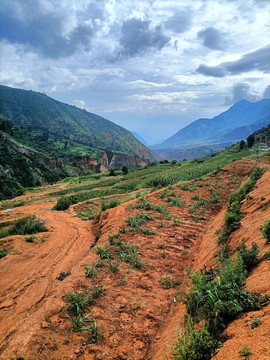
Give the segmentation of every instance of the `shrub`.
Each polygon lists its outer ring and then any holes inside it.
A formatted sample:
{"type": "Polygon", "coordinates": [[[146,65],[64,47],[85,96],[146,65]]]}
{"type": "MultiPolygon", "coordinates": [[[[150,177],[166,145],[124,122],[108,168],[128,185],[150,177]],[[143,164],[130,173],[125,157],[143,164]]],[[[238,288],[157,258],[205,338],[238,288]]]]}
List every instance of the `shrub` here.
{"type": "Polygon", "coordinates": [[[266,238],[268,244],[269,242],[270,244],[270,219],[268,219],[261,228],[262,235],[266,238]]]}
{"type": "Polygon", "coordinates": [[[252,246],[250,250],[249,251],[244,243],[237,247],[238,254],[239,253],[243,260],[244,266],[245,266],[247,271],[250,271],[253,267],[257,265],[259,261],[259,255],[258,257],[259,252],[259,248],[257,244],[254,242],[252,242],[252,246]]]}
{"type": "Polygon", "coordinates": [[[169,197],[167,200],[167,204],[168,202],[169,206],[177,206],[182,207],[183,205],[183,203],[179,198],[175,197],[169,197]]]}
{"type": "Polygon", "coordinates": [[[183,328],[178,337],[178,342],[174,345],[173,358],[175,360],[210,360],[214,355],[216,351],[220,346],[221,344],[216,341],[209,333],[206,328],[205,323],[200,330],[196,331],[192,328],[191,324],[188,324],[188,329],[183,328]]]}
{"type": "Polygon", "coordinates": [[[234,262],[232,260],[228,260],[221,265],[217,270],[217,276],[214,280],[212,275],[206,274],[201,274],[197,271],[191,273],[191,278],[192,284],[190,293],[186,297],[185,301],[188,314],[195,320],[205,319],[209,333],[213,335],[217,335],[224,330],[228,322],[241,312],[253,310],[260,308],[260,303],[257,296],[249,293],[243,289],[247,275],[242,257],[238,254],[234,262]]]}

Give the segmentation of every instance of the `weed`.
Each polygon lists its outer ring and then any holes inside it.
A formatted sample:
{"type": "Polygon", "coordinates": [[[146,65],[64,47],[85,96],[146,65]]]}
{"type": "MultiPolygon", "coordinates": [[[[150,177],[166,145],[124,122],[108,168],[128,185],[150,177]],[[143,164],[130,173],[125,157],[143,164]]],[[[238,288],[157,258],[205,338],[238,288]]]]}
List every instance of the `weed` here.
{"type": "Polygon", "coordinates": [[[126,278],[126,274],[122,276],[119,278],[119,285],[122,286],[126,285],[127,283],[126,278]]]}
{"type": "Polygon", "coordinates": [[[114,257],[113,253],[109,251],[115,247],[113,246],[107,246],[105,242],[105,244],[103,248],[101,246],[97,245],[97,256],[98,254],[101,259],[110,259],[114,257]]]}
{"type": "Polygon", "coordinates": [[[99,325],[97,323],[96,319],[94,318],[92,322],[92,325],[90,329],[88,329],[89,333],[89,336],[86,342],[88,344],[93,344],[97,342],[100,339],[104,338],[104,333],[99,330],[99,325]]]}
{"type": "Polygon", "coordinates": [[[270,243],[270,219],[269,219],[262,225],[261,230],[262,234],[266,240],[267,243],[270,243]]]}
{"type": "Polygon", "coordinates": [[[159,198],[163,199],[167,197],[168,195],[167,189],[162,190],[159,194],[159,198]]]}
{"type": "Polygon", "coordinates": [[[86,323],[90,321],[88,320],[89,314],[82,316],[81,314],[77,314],[77,316],[70,319],[71,325],[72,327],[72,331],[77,332],[85,330],[88,330],[87,326],[86,328],[86,323]]]}
{"type": "Polygon", "coordinates": [[[180,279],[176,279],[174,280],[172,276],[167,274],[166,274],[164,278],[161,274],[160,281],[160,283],[162,287],[167,288],[167,289],[172,288],[180,284],[181,283],[180,279]]]}
{"type": "MultiPolygon", "coordinates": [[[[266,252],[264,254],[264,259],[266,260],[270,260],[270,251],[266,252]]],[[[1,253],[1,252],[0,251],[0,253],[1,253]]]]}
{"type": "Polygon", "coordinates": [[[165,259],[167,255],[167,253],[166,252],[162,252],[161,251],[160,256],[165,259]]]}
{"type": "Polygon", "coordinates": [[[251,350],[250,349],[247,345],[244,345],[242,349],[239,352],[240,357],[242,357],[246,360],[250,359],[250,357],[252,354],[251,350]]]}
{"type": "Polygon", "coordinates": [[[137,297],[135,300],[135,305],[136,309],[140,309],[141,308],[143,303],[143,299],[141,297],[137,297]]]}
{"type": "Polygon", "coordinates": [[[97,270],[95,266],[94,265],[92,266],[86,265],[82,265],[84,268],[85,272],[85,276],[88,278],[96,278],[97,276],[97,270]]]}
{"type": "Polygon", "coordinates": [[[86,220],[92,220],[96,217],[97,213],[97,212],[92,209],[89,210],[84,212],[83,211],[79,211],[77,214],[78,217],[85,221],[86,220]]]}
{"type": "Polygon", "coordinates": [[[114,273],[118,272],[119,270],[119,266],[120,262],[119,261],[113,264],[111,260],[109,259],[108,258],[108,263],[110,270],[114,273]]]}
{"type": "Polygon", "coordinates": [[[60,272],[60,273],[56,278],[56,280],[63,281],[66,277],[70,275],[72,273],[69,271],[67,272],[60,272]]]}
{"type": "Polygon", "coordinates": [[[52,349],[54,350],[58,350],[60,346],[60,343],[58,342],[54,339],[52,340],[53,342],[52,349]]]}
{"type": "Polygon", "coordinates": [[[261,322],[259,317],[254,317],[251,322],[251,329],[253,329],[259,326],[260,324],[261,326],[261,322]]]}
{"type": "Polygon", "coordinates": [[[77,315],[82,315],[84,311],[85,311],[89,304],[89,300],[88,296],[84,293],[75,291],[67,294],[67,296],[66,300],[68,308],[71,312],[76,314],[77,315]]]}

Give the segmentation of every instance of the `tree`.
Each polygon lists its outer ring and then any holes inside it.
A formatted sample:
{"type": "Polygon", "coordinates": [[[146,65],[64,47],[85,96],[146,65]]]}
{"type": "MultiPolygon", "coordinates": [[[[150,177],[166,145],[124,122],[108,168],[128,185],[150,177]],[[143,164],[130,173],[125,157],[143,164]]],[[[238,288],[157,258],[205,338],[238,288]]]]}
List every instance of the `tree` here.
{"type": "Polygon", "coordinates": [[[124,175],[128,174],[128,168],[125,164],[122,168],[122,172],[124,175]]]}
{"type": "Polygon", "coordinates": [[[255,136],[252,134],[248,136],[246,140],[247,140],[248,149],[249,147],[250,149],[253,145],[255,141],[255,136]]]}
{"type": "Polygon", "coordinates": [[[109,172],[109,176],[115,176],[115,172],[114,169],[110,169],[109,172]]]}
{"type": "Polygon", "coordinates": [[[245,141],[243,140],[241,140],[239,144],[239,149],[242,150],[243,150],[245,145],[245,141]]]}

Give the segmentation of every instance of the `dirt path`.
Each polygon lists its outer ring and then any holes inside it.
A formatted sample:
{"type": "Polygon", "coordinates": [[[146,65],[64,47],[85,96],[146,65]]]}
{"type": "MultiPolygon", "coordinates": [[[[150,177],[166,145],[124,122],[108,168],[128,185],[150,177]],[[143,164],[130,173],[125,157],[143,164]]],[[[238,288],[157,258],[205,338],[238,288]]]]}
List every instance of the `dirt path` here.
{"type": "Polygon", "coordinates": [[[0,334],[0,341],[2,354],[1,358],[6,359],[11,352],[25,346],[44,320],[45,314],[52,313],[60,310],[63,305],[61,298],[65,288],[70,288],[79,263],[87,256],[91,241],[91,223],[82,221],[67,212],[49,211],[47,203],[45,209],[43,205],[32,207],[24,207],[23,212],[37,215],[40,219],[45,220],[48,227],[52,231],[38,235],[46,238],[46,242],[37,244],[26,243],[23,235],[10,238],[16,238],[13,251],[17,255],[4,257],[0,264],[1,291],[0,304],[1,313],[0,334]],[[71,275],[63,282],[55,280],[61,271],[70,271],[71,275]]]}

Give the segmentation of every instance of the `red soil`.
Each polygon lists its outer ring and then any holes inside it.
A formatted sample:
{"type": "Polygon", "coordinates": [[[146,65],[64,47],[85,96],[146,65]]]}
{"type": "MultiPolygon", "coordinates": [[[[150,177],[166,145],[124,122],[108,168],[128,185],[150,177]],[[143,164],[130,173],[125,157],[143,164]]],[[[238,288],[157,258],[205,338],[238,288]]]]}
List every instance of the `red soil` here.
{"type": "MultiPolygon", "coordinates": [[[[223,224],[225,207],[229,194],[237,188],[251,170],[258,165],[254,160],[244,159],[233,163],[217,174],[196,182],[198,188],[193,192],[181,190],[176,186],[168,190],[168,195],[172,192],[181,197],[185,207],[168,206],[166,199],[159,199],[160,191],[149,194],[146,198],[153,204],[164,204],[174,217],[180,219],[180,223],[168,218],[159,218],[160,214],[153,211],[146,211],[154,217],[145,225],[149,229],[157,231],[156,235],[133,234],[129,232],[122,234],[123,240],[139,246],[138,253],[143,261],[148,263],[145,270],[131,268],[127,263],[121,263],[119,272],[115,274],[106,267],[100,269],[98,279],[86,278],[82,264],[91,264],[98,259],[95,247],[89,251],[91,245],[99,234],[98,244],[103,247],[109,234],[116,233],[125,226],[127,216],[135,216],[140,210],[127,207],[138,200],[132,200],[117,207],[103,212],[97,221],[83,221],[75,216],[80,204],[64,212],[51,211],[55,202],[27,205],[15,209],[12,215],[0,212],[2,222],[33,213],[46,222],[49,232],[38,234],[38,238],[46,238],[46,242],[26,243],[24,235],[0,239],[0,245],[9,247],[11,253],[0,260],[0,360],[24,355],[24,359],[98,359],[163,360],[170,357],[172,350],[171,346],[177,339],[176,329],[182,326],[186,308],[181,302],[181,292],[188,291],[189,281],[184,267],[198,268],[215,264],[215,254],[220,251],[215,233],[223,224]],[[107,293],[91,309],[105,337],[94,344],[86,344],[87,332],[72,333],[64,296],[75,289],[82,290],[94,285],[103,285],[107,293]],[[189,208],[194,202],[194,194],[208,200],[216,190],[220,193],[220,201],[207,207],[204,214],[199,207],[190,215],[189,208]],[[181,279],[181,284],[171,289],[164,289],[160,283],[160,277],[166,274],[181,279]],[[72,274],[62,282],[55,279],[62,271],[72,274]],[[161,250],[159,244],[165,244],[165,248],[161,250]]],[[[224,334],[227,340],[215,359],[220,360],[240,359],[239,351],[245,344],[252,349],[252,359],[269,360],[270,305],[257,312],[244,314],[229,325],[224,334]],[[249,323],[253,316],[260,317],[262,324],[251,331],[249,323]]],[[[253,240],[258,244],[262,254],[269,249],[259,229],[264,220],[270,218],[270,173],[268,169],[251,194],[252,199],[244,201],[242,208],[245,214],[240,227],[233,235],[229,244],[234,252],[243,238],[249,248],[253,240]]],[[[252,272],[245,285],[249,291],[270,293],[270,261],[262,261],[252,272]]]]}

